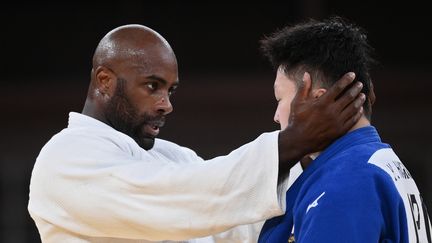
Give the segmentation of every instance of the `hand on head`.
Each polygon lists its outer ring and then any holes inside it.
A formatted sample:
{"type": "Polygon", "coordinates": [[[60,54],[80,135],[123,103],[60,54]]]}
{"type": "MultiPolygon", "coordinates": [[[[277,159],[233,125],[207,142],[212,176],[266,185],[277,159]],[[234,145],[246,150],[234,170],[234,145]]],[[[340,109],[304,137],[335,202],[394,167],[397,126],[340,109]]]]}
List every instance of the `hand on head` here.
{"type": "Polygon", "coordinates": [[[287,126],[280,134],[280,142],[279,146],[280,152],[280,160],[293,160],[297,161],[307,154],[322,150],[333,141],[348,131],[360,119],[363,114],[363,110],[362,106],[365,101],[365,96],[361,93],[362,85],[360,82],[353,82],[355,77],[354,73],[347,73],[321,96],[316,98],[311,95],[311,81],[309,73],[305,73],[302,84],[300,86],[298,91],[291,104],[290,118],[287,126]],[[290,148],[286,148],[283,140],[291,140],[290,148]],[[294,151],[298,151],[296,155],[294,151]]]}

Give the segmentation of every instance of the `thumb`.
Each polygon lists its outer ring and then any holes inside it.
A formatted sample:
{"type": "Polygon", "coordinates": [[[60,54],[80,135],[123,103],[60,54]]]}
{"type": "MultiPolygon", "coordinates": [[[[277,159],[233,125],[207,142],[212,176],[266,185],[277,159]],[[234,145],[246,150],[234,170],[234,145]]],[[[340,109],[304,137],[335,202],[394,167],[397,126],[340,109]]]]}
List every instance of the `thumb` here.
{"type": "Polygon", "coordinates": [[[305,72],[303,76],[302,82],[300,83],[295,99],[300,100],[306,100],[310,92],[311,88],[311,78],[309,73],[307,72],[305,72]]]}

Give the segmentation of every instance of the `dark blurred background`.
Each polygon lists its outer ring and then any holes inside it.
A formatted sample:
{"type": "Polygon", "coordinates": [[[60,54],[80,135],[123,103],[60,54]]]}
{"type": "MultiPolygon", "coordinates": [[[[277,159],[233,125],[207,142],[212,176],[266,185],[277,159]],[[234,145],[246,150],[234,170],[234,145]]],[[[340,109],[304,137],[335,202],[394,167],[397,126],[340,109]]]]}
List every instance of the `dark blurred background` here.
{"type": "Polygon", "coordinates": [[[293,1],[238,4],[210,3],[203,4],[129,1],[89,3],[64,3],[2,4],[0,11],[1,76],[0,103],[2,108],[0,142],[0,221],[0,242],[40,242],[38,233],[27,211],[29,181],[32,167],[40,149],[49,138],[67,125],[68,111],[81,111],[86,95],[93,52],[98,42],[109,30],[120,25],[134,23],[144,24],[156,30],[168,40],[176,53],[179,64],[181,86],[173,99],[175,109],[161,133],[161,137],[191,148],[205,158],[226,154],[231,150],[253,139],[261,133],[279,128],[272,120],[276,104],[273,95],[274,74],[267,62],[258,52],[258,41],[264,36],[287,24],[310,17],[319,19],[335,14],[348,18],[366,29],[380,64],[373,72],[377,99],[374,109],[373,122],[380,132],[384,141],[391,144],[416,180],[428,208],[432,211],[432,162],[429,154],[432,150],[432,119],[430,95],[432,70],[430,13],[425,3],[387,1],[350,1],[298,0],[293,1]]]}

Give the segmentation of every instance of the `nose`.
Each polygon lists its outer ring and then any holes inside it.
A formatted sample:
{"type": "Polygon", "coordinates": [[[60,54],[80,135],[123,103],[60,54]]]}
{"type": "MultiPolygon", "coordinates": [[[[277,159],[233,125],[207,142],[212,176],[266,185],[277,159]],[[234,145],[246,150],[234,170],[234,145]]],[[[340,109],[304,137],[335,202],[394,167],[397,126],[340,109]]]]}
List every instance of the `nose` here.
{"type": "Polygon", "coordinates": [[[279,114],[277,110],[276,111],[274,115],[274,118],[273,118],[276,123],[280,124],[279,118],[279,114]]]}
{"type": "Polygon", "coordinates": [[[165,95],[161,97],[157,103],[157,111],[162,114],[165,115],[166,115],[172,112],[173,111],[173,107],[171,103],[168,95],[165,95]]]}

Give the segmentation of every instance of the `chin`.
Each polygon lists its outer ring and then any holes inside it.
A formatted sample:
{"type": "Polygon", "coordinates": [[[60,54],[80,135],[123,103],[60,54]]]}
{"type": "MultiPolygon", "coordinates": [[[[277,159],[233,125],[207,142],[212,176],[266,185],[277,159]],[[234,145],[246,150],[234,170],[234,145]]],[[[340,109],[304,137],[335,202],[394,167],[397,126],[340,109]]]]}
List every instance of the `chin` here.
{"type": "Polygon", "coordinates": [[[137,142],[140,147],[146,150],[149,150],[153,148],[154,147],[155,139],[156,138],[140,138],[137,142]]]}

